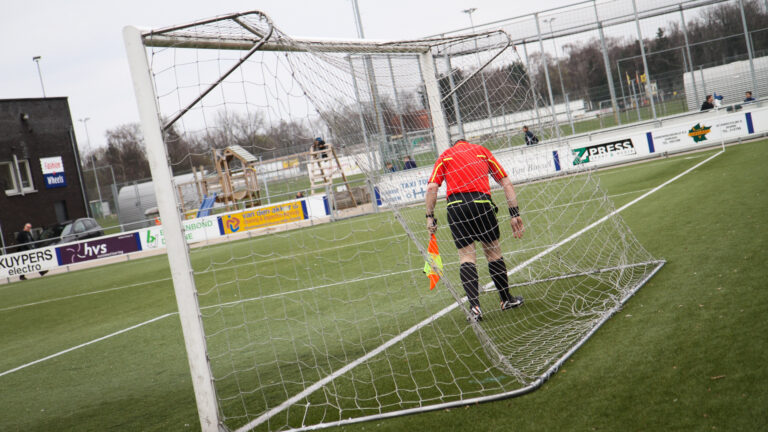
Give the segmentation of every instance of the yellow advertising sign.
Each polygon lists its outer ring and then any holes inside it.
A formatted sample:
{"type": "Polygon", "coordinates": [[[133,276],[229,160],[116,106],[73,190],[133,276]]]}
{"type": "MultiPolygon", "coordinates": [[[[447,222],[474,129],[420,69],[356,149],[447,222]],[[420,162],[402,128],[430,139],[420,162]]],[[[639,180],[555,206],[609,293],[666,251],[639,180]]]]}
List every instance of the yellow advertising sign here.
{"type": "Polygon", "coordinates": [[[282,162],[283,169],[287,169],[292,168],[299,165],[299,159],[297,158],[293,158],[295,159],[286,160],[282,162]]]}
{"type": "Polygon", "coordinates": [[[303,220],[307,218],[307,213],[304,207],[304,201],[297,201],[270,206],[261,207],[232,214],[221,216],[220,221],[220,229],[223,234],[229,234],[297,221],[303,220]]]}

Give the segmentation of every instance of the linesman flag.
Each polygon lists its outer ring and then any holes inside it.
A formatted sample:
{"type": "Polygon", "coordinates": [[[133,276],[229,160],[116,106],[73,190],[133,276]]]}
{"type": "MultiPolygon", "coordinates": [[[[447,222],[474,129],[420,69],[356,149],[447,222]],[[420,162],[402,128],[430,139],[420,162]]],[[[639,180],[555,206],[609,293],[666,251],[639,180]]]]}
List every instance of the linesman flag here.
{"type": "Polygon", "coordinates": [[[428,252],[435,266],[439,272],[435,272],[429,261],[426,261],[423,271],[426,274],[430,281],[430,290],[434,289],[442,274],[443,267],[442,260],[440,256],[435,234],[432,234],[428,245],[428,252]]]}

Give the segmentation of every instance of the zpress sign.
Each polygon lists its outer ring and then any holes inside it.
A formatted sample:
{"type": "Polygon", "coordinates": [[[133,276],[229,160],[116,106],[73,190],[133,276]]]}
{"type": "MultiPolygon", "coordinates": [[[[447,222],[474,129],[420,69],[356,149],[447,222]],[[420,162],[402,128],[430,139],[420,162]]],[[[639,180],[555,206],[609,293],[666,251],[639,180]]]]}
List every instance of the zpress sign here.
{"type": "Polygon", "coordinates": [[[616,157],[637,154],[631,139],[623,140],[607,143],[572,149],[572,152],[575,157],[573,161],[573,166],[577,165],[608,160],[616,157]]]}

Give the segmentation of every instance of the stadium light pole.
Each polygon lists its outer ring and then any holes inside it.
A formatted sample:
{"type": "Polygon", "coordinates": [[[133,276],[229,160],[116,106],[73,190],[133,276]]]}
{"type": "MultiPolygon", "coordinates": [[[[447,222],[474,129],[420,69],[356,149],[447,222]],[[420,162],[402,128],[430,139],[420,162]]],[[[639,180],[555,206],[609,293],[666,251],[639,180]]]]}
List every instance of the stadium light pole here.
{"type": "MultiPolygon", "coordinates": [[[[386,144],[386,127],[383,116],[383,111],[381,105],[372,59],[369,55],[364,56],[364,61],[366,72],[368,79],[375,110],[379,131],[381,138],[386,144]]],[[[358,36],[361,40],[365,38],[361,18],[359,6],[357,0],[352,0],[353,11],[355,16],[355,22],[358,36]]],[[[380,144],[380,150],[383,150],[381,142],[380,144]]]]}
{"type": "MultiPolygon", "coordinates": [[[[608,83],[610,97],[615,119],[618,125],[622,125],[614,82],[611,70],[607,47],[606,45],[602,22],[600,22],[597,4],[597,0],[593,0],[593,7],[597,24],[604,64],[606,72],[606,76],[608,83]]],[[[621,80],[621,76],[619,74],[619,80],[621,80]]]]}
{"type": "MultiPolygon", "coordinates": [[[[682,4],[679,5],[679,10],[681,21],[681,29],[684,37],[685,49],[683,56],[685,59],[685,55],[687,52],[688,62],[687,61],[689,69],[685,72],[690,72],[693,86],[694,96],[695,101],[694,106],[700,101],[695,75],[694,64],[691,54],[684,11],[682,4]]],[[[687,94],[686,97],[687,100],[687,94]]]]}
{"type": "Polygon", "coordinates": [[[657,120],[657,115],[653,95],[651,89],[651,78],[649,72],[643,38],[641,30],[636,0],[632,0],[634,15],[634,19],[636,26],[639,45],[640,45],[646,83],[646,93],[650,101],[653,120],[657,120]]]}
{"type": "Polygon", "coordinates": [[[572,129],[572,134],[576,135],[575,134],[575,129],[570,110],[569,103],[567,95],[565,91],[563,78],[560,65],[559,65],[557,45],[555,40],[552,23],[557,17],[552,17],[548,19],[543,19],[542,22],[549,25],[550,31],[552,38],[556,64],[561,85],[561,90],[564,100],[566,108],[566,112],[570,125],[572,129]]]}
{"type": "Polygon", "coordinates": [[[90,156],[91,162],[93,169],[94,175],[97,191],[99,202],[98,214],[101,215],[101,208],[102,198],[98,178],[97,169],[96,171],[95,161],[93,157],[93,149],[91,143],[89,132],[87,127],[87,123],[90,119],[89,117],[78,119],[78,121],[82,122],[85,129],[88,143],[88,147],[91,152],[90,156]]]}
{"type": "MultiPolygon", "coordinates": [[[[492,110],[490,105],[486,82],[484,75],[480,70],[480,75],[483,88],[486,105],[491,131],[492,134],[494,131],[492,110]]],[[[476,32],[472,16],[472,14],[478,9],[473,7],[461,11],[469,16],[472,33],[476,32]]],[[[476,58],[478,63],[478,67],[482,67],[479,55],[477,52],[478,48],[477,41],[475,38],[475,50],[476,58]]]]}
{"type": "Polygon", "coordinates": [[[560,141],[561,137],[561,133],[553,96],[551,82],[548,70],[544,56],[544,49],[539,17],[538,12],[533,15],[535,17],[537,34],[542,61],[544,61],[544,70],[550,104],[552,111],[552,115],[556,132],[557,140],[560,141]]]}
{"type": "Polygon", "coordinates": [[[36,63],[42,91],[43,95],[43,99],[44,98],[46,97],[41,70],[40,66],[40,62],[41,56],[35,56],[31,59],[36,63]]]}
{"type": "Polygon", "coordinates": [[[757,85],[757,81],[753,58],[754,57],[753,48],[750,35],[749,35],[747,23],[744,9],[743,0],[738,1],[745,39],[749,63],[752,82],[753,91],[756,97],[760,98],[759,91],[757,85]]]}

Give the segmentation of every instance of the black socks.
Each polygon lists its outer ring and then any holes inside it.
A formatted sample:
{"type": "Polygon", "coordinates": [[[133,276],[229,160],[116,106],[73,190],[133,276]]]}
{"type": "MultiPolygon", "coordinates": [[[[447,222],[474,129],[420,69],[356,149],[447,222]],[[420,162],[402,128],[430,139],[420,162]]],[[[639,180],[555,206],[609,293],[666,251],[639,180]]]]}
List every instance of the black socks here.
{"type": "Polygon", "coordinates": [[[460,266],[460,276],[463,287],[466,293],[471,307],[479,306],[478,293],[479,295],[478,282],[478,275],[476,265],[473,263],[462,263],[460,266]]]}
{"type": "Polygon", "coordinates": [[[502,302],[505,301],[511,301],[511,297],[509,293],[508,284],[507,270],[504,259],[500,258],[500,260],[488,262],[489,273],[498,291],[502,302]]]}

